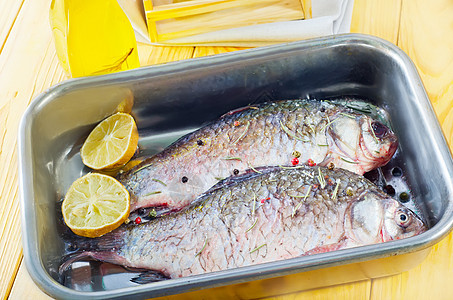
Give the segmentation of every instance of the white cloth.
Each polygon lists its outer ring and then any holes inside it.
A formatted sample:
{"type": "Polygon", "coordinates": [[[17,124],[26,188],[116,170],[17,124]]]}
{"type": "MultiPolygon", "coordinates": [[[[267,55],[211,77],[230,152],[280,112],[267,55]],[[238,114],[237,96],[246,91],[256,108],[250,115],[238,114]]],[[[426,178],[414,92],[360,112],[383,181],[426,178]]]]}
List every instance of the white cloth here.
{"type": "MultiPolygon", "coordinates": [[[[353,0],[312,0],[312,19],[279,22],[248,26],[205,33],[166,41],[161,45],[194,45],[252,47],[293,41],[336,34],[346,33],[350,31],[350,27],[353,7],[353,0]]],[[[143,7],[141,0],[117,0],[129,18],[136,34],[137,41],[151,44],[149,39],[143,7]]]]}

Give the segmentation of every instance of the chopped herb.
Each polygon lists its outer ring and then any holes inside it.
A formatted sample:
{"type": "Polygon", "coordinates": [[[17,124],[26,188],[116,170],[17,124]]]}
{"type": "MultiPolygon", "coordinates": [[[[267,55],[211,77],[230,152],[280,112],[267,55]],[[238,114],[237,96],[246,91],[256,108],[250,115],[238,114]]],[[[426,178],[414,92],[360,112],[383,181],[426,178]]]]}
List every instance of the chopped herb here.
{"type": "Polygon", "coordinates": [[[165,186],[167,186],[165,183],[158,179],[154,179],[153,177],[152,181],[154,181],[160,183],[165,186]]]}
{"type": "Polygon", "coordinates": [[[349,114],[343,113],[339,113],[342,115],[349,118],[353,119],[357,118],[354,116],[349,114]]]}
{"type": "Polygon", "coordinates": [[[255,193],[253,192],[254,197],[253,202],[252,211],[252,215],[256,214],[255,213],[256,203],[257,198],[255,193]]]}
{"type": "Polygon", "coordinates": [[[338,179],[336,182],[336,185],[332,194],[331,200],[335,202],[336,202],[338,192],[339,186],[340,181],[338,179]]]}
{"type": "Polygon", "coordinates": [[[293,133],[284,125],[283,124],[280,119],[279,122],[282,129],[288,136],[293,137],[293,138],[298,140],[306,142],[304,140],[299,137],[298,137],[293,133]]]}
{"type": "Polygon", "coordinates": [[[303,171],[301,172],[311,178],[314,178],[314,175],[307,172],[307,171],[303,171]]]}
{"type": "Polygon", "coordinates": [[[255,219],[254,224],[253,222],[252,226],[248,229],[245,231],[248,232],[254,228],[258,220],[259,219],[255,219]]]}
{"type": "Polygon", "coordinates": [[[370,124],[370,120],[368,120],[368,123],[371,130],[371,132],[376,143],[377,145],[379,142],[376,136],[371,123],[370,124]]]}
{"type": "Polygon", "coordinates": [[[227,178],[225,177],[215,177],[215,180],[220,181],[224,180],[225,179],[227,178]]]}
{"type": "Polygon", "coordinates": [[[248,120],[245,128],[241,135],[233,142],[235,144],[244,137],[248,130],[250,125],[250,123],[248,120]]]}
{"type": "Polygon", "coordinates": [[[159,194],[162,192],[160,191],[155,191],[144,195],[145,197],[148,196],[152,195],[159,194]]]}
{"type": "Polygon", "coordinates": [[[312,186],[309,186],[309,187],[306,194],[303,198],[294,209],[292,215],[293,218],[299,208],[309,195],[309,194],[311,191],[312,186]]]}
{"type": "Polygon", "coordinates": [[[348,163],[355,164],[359,164],[359,162],[350,161],[345,159],[346,158],[340,157],[340,159],[348,163]]]}
{"type": "Polygon", "coordinates": [[[147,167],[152,165],[152,163],[150,164],[146,164],[143,166],[142,166],[136,170],[133,171],[133,175],[134,174],[147,167]]]}
{"type": "Polygon", "coordinates": [[[206,247],[208,238],[206,236],[204,244],[202,248],[199,252],[196,253],[195,257],[199,256],[205,248],[206,247]]]}
{"type": "Polygon", "coordinates": [[[261,174],[263,173],[259,171],[254,168],[254,167],[249,164],[251,163],[248,163],[248,167],[253,170],[253,171],[257,173],[261,174]]]}
{"type": "Polygon", "coordinates": [[[324,177],[320,168],[318,168],[318,174],[317,178],[320,184],[320,186],[322,189],[326,186],[326,182],[324,177]]]}
{"type": "Polygon", "coordinates": [[[265,243],[257,247],[249,252],[250,254],[254,252],[259,250],[260,249],[265,246],[267,246],[267,244],[265,243]]]}
{"type": "Polygon", "coordinates": [[[295,169],[304,168],[304,166],[285,166],[279,165],[280,168],[285,169],[295,169]]]}
{"type": "Polygon", "coordinates": [[[241,161],[243,160],[239,157],[224,157],[220,159],[225,160],[237,160],[241,161]]]}
{"type": "Polygon", "coordinates": [[[329,145],[327,144],[317,144],[317,146],[323,147],[327,147],[329,145]]]}

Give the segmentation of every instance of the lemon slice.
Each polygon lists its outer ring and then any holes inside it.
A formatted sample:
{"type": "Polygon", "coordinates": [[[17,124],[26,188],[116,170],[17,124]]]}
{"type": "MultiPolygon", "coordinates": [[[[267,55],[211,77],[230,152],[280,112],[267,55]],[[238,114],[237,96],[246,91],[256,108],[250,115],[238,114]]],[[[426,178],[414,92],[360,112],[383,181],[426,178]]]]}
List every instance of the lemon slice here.
{"type": "Polygon", "coordinates": [[[70,187],[62,203],[62,212],[65,223],[74,233],[78,235],[92,238],[101,236],[117,228],[128,218],[130,209],[130,196],[128,192],[121,183],[112,177],[106,175],[95,173],[90,173],[76,180],[70,187]]]}
{"type": "Polygon", "coordinates": [[[97,170],[111,169],[122,165],[128,162],[134,154],[138,143],[138,131],[134,120],[131,115],[124,113],[117,113],[107,118],[101,122],[94,128],[85,141],[81,149],[81,155],[83,163],[90,168],[97,170]]]}

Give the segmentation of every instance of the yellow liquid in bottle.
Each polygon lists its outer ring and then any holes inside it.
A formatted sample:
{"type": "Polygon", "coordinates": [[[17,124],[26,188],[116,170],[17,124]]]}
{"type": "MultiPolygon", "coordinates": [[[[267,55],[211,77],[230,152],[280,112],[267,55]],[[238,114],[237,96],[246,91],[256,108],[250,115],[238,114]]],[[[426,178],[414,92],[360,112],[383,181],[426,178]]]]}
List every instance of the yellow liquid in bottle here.
{"type": "Polygon", "coordinates": [[[57,54],[61,64],[67,73],[73,77],[105,74],[140,67],[139,62],[135,37],[132,26],[116,0],[53,0],[50,9],[50,18],[57,54]]]}

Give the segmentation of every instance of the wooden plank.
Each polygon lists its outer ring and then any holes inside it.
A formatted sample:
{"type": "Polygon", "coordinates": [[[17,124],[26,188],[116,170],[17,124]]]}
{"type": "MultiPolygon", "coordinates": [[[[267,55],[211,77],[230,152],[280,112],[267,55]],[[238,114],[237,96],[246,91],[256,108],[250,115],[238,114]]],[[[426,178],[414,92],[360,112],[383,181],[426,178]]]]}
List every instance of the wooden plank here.
{"type": "Polygon", "coordinates": [[[371,299],[453,299],[453,289],[451,286],[451,280],[453,277],[453,257],[452,253],[453,245],[453,239],[451,234],[434,246],[430,254],[420,265],[413,269],[398,275],[372,280],[372,288],[371,299]]]}
{"type": "MultiPolygon", "coordinates": [[[[398,46],[408,54],[415,64],[421,77],[449,145],[453,150],[453,35],[451,31],[453,24],[453,3],[448,0],[438,0],[427,3],[421,0],[404,0],[402,4],[401,23],[398,41],[398,46]]],[[[453,288],[451,288],[451,278],[453,278],[453,233],[434,246],[428,258],[419,266],[409,271],[395,276],[374,280],[372,284],[372,299],[453,299],[453,288]]]]}
{"type": "Polygon", "coordinates": [[[152,46],[144,44],[139,43],[138,48],[140,64],[142,66],[146,66],[164,63],[180,60],[192,58],[194,51],[194,47],[183,47],[161,46],[152,46]]]}
{"type": "Polygon", "coordinates": [[[451,31],[453,27],[453,5],[452,1],[446,0],[439,0],[433,1],[428,5],[423,1],[419,0],[403,1],[403,6],[401,22],[401,27],[398,46],[406,52],[416,65],[443,130],[446,138],[450,146],[453,146],[453,106],[451,105],[453,97],[453,34],[451,31]]]}
{"type": "Polygon", "coordinates": [[[377,36],[396,44],[397,42],[401,8],[401,4],[402,0],[382,0],[378,1],[354,0],[354,6],[351,27],[351,32],[356,33],[363,33],[377,36]]]}
{"type": "Polygon", "coordinates": [[[371,291],[371,280],[364,280],[366,281],[355,282],[357,283],[346,284],[318,289],[306,291],[298,293],[283,295],[275,297],[263,298],[263,300],[314,300],[333,299],[337,300],[362,299],[369,299],[371,291]]]}
{"type": "Polygon", "coordinates": [[[201,57],[206,56],[215,55],[223,53],[247,49],[247,48],[227,47],[211,47],[200,46],[196,47],[194,52],[193,57],[201,57]]]}
{"type": "Polygon", "coordinates": [[[23,4],[23,0],[21,1],[1,1],[0,4],[0,53],[1,53],[6,41],[8,38],[13,27],[15,23],[20,10],[23,4]]]}
{"type": "Polygon", "coordinates": [[[37,300],[48,300],[53,299],[43,292],[32,280],[25,267],[25,263],[22,263],[17,273],[16,282],[21,283],[22,284],[15,284],[13,287],[9,296],[10,300],[30,299],[37,300]]]}
{"type": "Polygon", "coordinates": [[[49,0],[37,0],[35,1],[25,1],[18,15],[0,56],[0,123],[3,127],[0,131],[0,210],[2,214],[0,221],[0,279],[0,297],[5,298],[9,293],[22,257],[20,222],[19,211],[17,153],[17,135],[19,123],[22,115],[31,100],[39,93],[53,84],[62,80],[64,76],[62,70],[57,66],[56,56],[51,39],[51,32],[49,27],[48,18],[44,17],[37,18],[36,16],[48,16],[49,0]]]}

